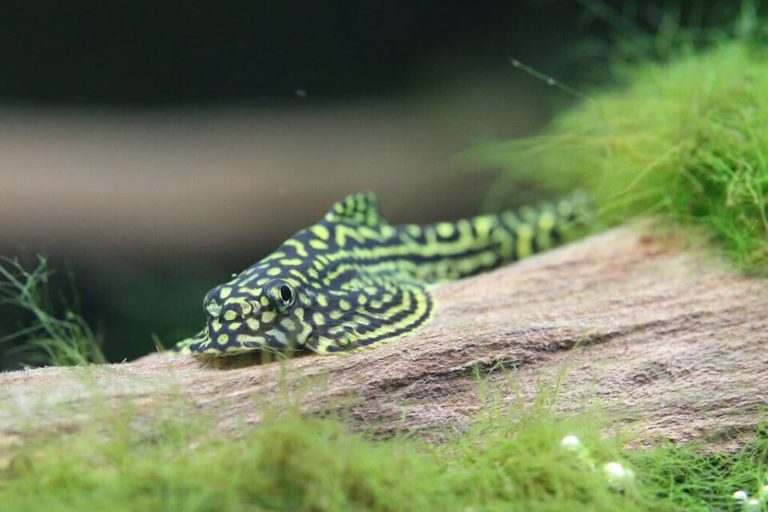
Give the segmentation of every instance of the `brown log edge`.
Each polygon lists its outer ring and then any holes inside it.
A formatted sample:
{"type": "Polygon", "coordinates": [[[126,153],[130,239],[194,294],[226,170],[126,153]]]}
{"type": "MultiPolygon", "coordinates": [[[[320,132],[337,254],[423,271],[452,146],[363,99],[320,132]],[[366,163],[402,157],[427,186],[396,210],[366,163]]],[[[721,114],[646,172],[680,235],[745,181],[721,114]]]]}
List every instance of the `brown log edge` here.
{"type": "Polygon", "coordinates": [[[567,414],[595,405],[615,424],[632,430],[639,444],[665,439],[681,442],[704,438],[719,446],[734,446],[757,427],[768,398],[768,282],[743,276],[699,247],[683,246],[673,234],[657,235],[647,226],[622,227],[481,275],[435,288],[438,308],[434,319],[417,334],[346,357],[309,355],[284,361],[233,368],[214,367],[191,357],[173,358],[157,353],[133,362],[83,368],[44,368],[0,374],[0,454],[34,436],[74,430],[97,421],[103,411],[130,408],[138,418],[153,419],[176,409],[193,422],[198,414],[214,420],[223,433],[258,425],[267,403],[295,398],[306,412],[321,414],[344,407],[352,427],[386,436],[398,430],[432,433],[463,430],[482,406],[476,371],[493,383],[503,401],[532,400],[544,382],[548,387],[559,374],[562,378],[555,406],[567,414]]]}

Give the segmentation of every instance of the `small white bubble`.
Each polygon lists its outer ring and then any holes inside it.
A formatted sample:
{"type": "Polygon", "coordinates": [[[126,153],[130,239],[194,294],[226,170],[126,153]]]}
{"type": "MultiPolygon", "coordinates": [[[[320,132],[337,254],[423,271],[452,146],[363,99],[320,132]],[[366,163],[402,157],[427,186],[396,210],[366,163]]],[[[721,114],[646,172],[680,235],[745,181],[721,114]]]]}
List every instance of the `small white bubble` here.
{"type": "Polygon", "coordinates": [[[743,490],[739,490],[739,491],[734,492],[732,496],[733,498],[734,499],[741,502],[745,502],[748,498],[748,494],[744,491],[743,490]]]}
{"type": "Polygon", "coordinates": [[[550,77],[546,79],[546,83],[551,86],[554,86],[556,83],[555,79],[554,79],[550,77]]]}
{"type": "Polygon", "coordinates": [[[749,512],[760,512],[761,510],[761,504],[760,500],[753,498],[747,501],[745,505],[745,509],[749,512]]]}
{"type": "Polygon", "coordinates": [[[561,442],[561,446],[565,448],[570,450],[574,450],[580,447],[581,443],[577,436],[573,435],[568,435],[563,438],[561,442]]]}
{"type": "Polygon", "coordinates": [[[295,91],[296,96],[300,98],[307,98],[308,94],[306,90],[301,88],[296,88],[295,91]]]}

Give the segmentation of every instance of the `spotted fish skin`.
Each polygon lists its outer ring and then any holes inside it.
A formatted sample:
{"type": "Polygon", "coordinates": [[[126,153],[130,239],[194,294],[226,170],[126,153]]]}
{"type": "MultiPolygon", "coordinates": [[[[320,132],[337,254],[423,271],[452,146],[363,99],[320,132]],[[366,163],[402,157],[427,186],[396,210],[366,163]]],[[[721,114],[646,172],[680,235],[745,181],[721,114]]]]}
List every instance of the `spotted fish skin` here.
{"type": "Polygon", "coordinates": [[[203,301],[208,323],[198,335],[178,343],[175,350],[182,353],[226,355],[259,350],[281,351],[308,349],[321,354],[349,352],[388,341],[414,331],[430,319],[436,306],[429,285],[461,278],[494,268],[556,245],[573,225],[582,221],[589,210],[584,195],[577,194],[553,204],[435,224],[392,226],[382,219],[372,192],[351,195],[334,205],[322,220],[294,235],[268,256],[237,275],[231,280],[210,290],[203,301]]]}

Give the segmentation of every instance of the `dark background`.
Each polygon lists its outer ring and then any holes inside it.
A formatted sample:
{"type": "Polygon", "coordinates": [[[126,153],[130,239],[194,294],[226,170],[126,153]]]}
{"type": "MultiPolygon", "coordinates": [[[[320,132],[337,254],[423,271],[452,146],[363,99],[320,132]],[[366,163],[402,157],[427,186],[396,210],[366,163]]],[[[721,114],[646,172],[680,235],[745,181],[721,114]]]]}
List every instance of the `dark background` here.
{"type": "MultiPolygon", "coordinates": [[[[105,353],[114,362],[152,352],[154,334],[167,346],[202,327],[201,299],[207,290],[268,253],[276,244],[319,217],[333,201],[362,188],[378,192],[385,215],[393,222],[423,222],[475,214],[480,208],[494,169],[457,166],[453,156],[482,140],[501,140],[532,132],[544,125],[555,109],[573,102],[573,98],[510,66],[511,56],[580,88],[605,81],[619,39],[640,41],[667,19],[713,27],[735,10],[732,2],[414,1],[306,2],[101,0],[97,1],[7,1],[0,11],[0,253],[29,259],[45,253],[55,274],[52,283],[54,303],[72,273],[84,316],[103,337],[105,353]]],[[[29,319],[11,308],[0,308],[0,332],[12,332],[29,319]]],[[[0,368],[15,368],[22,360],[8,343],[0,344],[0,368]]]]}
{"type": "Polygon", "coordinates": [[[287,2],[219,1],[59,1],[3,2],[0,56],[4,70],[0,86],[2,98],[32,102],[144,106],[161,104],[216,103],[244,100],[261,102],[292,101],[298,88],[308,91],[312,101],[345,100],[350,97],[402,93],[424,85],[424,79],[434,67],[487,66],[498,69],[511,54],[542,65],[551,63],[580,34],[579,18],[586,20],[590,16],[578,2],[444,1],[287,2]]]}

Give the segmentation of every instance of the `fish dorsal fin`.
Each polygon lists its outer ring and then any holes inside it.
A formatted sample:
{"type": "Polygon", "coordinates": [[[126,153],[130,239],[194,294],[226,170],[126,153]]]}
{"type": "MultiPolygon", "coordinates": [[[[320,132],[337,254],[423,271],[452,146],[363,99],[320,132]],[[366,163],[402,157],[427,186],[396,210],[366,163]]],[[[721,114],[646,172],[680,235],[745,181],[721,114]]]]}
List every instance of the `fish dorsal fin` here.
{"type": "Polygon", "coordinates": [[[387,223],[381,216],[379,211],[377,198],[373,192],[367,191],[349,195],[344,199],[335,203],[325,216],[325,220],[332,223],[342,223],[362,225],[373,227],[387,223]]]}

